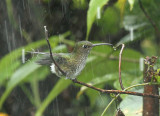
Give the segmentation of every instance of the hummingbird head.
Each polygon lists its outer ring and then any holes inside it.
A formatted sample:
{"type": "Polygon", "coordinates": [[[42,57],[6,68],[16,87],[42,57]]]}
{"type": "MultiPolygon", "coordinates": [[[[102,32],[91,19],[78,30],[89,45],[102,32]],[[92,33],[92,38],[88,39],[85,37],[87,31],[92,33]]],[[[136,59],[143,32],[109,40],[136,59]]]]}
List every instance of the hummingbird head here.
{"type": "Polygon", "coordinates": [[[81,42],[77,42],[75,46],[74,51],[76,53],[80,53],[78,54],[82,53],[89,54],[90,51],[93,47],[101,45],[113,45],[108,43],[104,43],[92,44],[91,42],[87,41],[79,41],[81,42]]]}
{"type": "Polygon", "coordinates": [[[77,42],[75,45],[74,52],[77,53],[89,53],[93,46],[93,44],[91,42],[87,41],[79,41],[81,42],[77,42]]]}

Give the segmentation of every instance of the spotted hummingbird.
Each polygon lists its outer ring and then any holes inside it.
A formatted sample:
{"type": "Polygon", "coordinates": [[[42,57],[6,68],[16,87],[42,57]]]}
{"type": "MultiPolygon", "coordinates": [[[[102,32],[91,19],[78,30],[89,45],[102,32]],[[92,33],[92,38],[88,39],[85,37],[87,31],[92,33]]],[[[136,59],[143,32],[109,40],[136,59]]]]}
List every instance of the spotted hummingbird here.
{"type": "Polygon", "coordinates": [[[80,41],[76,43],[74,49],[72,53],[53,53],[52,55],[59,68],[53,63],[53,61],[50,56],[49,54],[45,54],[44,57],[38,60],[37,63],[41,65],[49,65],[51,69],[51,72],[56,74],[59,77],[65,77],[59,69],[60,68],[65,74],[67,80],[68,79],[76,79],[77,75],[78,76],[85,66],[87,57],[90,52],[91,49],[96,46],[103,45],[113,45],[108,43],[104,43],[92,44],[91,42],[87,41],[80,41]]]}

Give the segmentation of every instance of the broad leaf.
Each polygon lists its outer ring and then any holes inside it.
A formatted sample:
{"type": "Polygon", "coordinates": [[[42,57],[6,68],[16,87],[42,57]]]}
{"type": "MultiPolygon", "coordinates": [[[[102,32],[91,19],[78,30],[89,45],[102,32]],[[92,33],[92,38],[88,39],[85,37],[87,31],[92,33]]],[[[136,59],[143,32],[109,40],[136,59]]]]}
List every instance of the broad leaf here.
{"type": "Polygon", "coordinates": [[[118,0],[117,6],[119,7],[120,11],[121,21],[122,21],[124,13],[126,2],[126,0],[118,0]]]}
{"type": "MultiPolygon", "coordinates": [[[[143,109],[142,108],[142,101],[143,103],[142,98],[144,97],[136,96],[128,96],[126,97],[124,98],[126,99],[122,99],[124,100],[120,103],[120,107],[123,112],[126,116],[142,116],[143,109]]],[[[143,93],[143,89],[135,90],[134,88],[134,91],[143,93]]]]}
{"type": "Polygon", "coordinates": [[[42,115],[44,111],[47,107],[56,97],[57,96],[65,89],[70,85],[72,81],[63,79],[60,79],[56,84],[48,95],[42,103],[41,106],[37,111],[35,115],[36,116],[42,116],[42,115]]]}
{"type": "Polygon", "coordinates": [[[90,0],[89,7],[87,14],[87,31],[86,40],[88,40],[89,34],[93,23],[96,17],[98,7],[99,8],[101,9],[104,5],[108,3],[109,0],[90,0]]]}
{"type": "MultiPolygon", "coordinates": [[[[93,86],[100,85],[98,84],[110,83],[112,85],[115,80],[118,79],[118,73],[114,73],[112,74],[106,74],[106,75],[102,77],[98,77],[93,79],[89,82],[87,83],[93,86]]],[[[83,95],[83,92],[89,89],[88,87],[84,86],[82,86],[80,90],[77,94],[77,99],[82,93],[83,95]]]]}
{"type": "Polygon", "coordinates": [[[133,8],[133,7],[135,0],[128,0],[128,1],[130,5],[130,10],[134,9],[133,8]]]}
{"type": "Polygon", "coordinates": [[[27,63],[23,66],[17,70],[16,71],[11,77],[8,83],[5,91],[2,95],[0,99],[0,109],[1,109],[4,102],[12,90],[21,82],[30,74],[36,70],[41,66],[34,63],[30,63],[32,62],[28,63],[27,63]]]}

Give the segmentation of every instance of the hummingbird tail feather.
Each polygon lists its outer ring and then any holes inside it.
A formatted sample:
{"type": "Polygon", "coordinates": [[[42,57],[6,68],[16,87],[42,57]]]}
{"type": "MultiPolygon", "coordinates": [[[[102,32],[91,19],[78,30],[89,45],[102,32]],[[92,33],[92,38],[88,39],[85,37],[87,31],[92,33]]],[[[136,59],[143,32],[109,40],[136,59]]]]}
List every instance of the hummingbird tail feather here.
{"type": "Polygon", "coordinates": [[[36,61],[37,64],[42,65],[51,65],[52,63],[52,61],[49,55],[48,56],[44,55],[46,56],[36,61]]]}

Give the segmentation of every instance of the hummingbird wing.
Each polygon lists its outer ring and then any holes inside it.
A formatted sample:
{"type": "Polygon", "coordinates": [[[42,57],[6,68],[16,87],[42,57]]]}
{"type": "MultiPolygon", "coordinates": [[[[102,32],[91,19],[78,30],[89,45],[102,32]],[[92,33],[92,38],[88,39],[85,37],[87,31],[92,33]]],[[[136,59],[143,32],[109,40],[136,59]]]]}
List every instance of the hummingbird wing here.
{"type": "Polygon", "coordinates": [[[36,52],[26,51],[28,53],[40,55],[39,54],[43,55],[48,54],[50,53],[47,52],[38,52],[40,51],[36,52]]]}
{"type": "Polygon", "coordinates": [[[35,62],[38,63],[40,65],[51,65],[52,61],[50,57],[51,56],[47,54],[45,55],[44,55],[38,60],[35,62]]]}
{"type": "MultiPolygon", "coordinates": [[[[64,53],[53,53],[53,57],[57,64],[59,65],[66,64],[67,60],[69,57],[69,55],[64,53]]],[[[51,59],[49,54],[46,54],[42,56],[43,57],[38,60],[35,62],[41,65],[51,65],[53,63],[52,59],[51,59]]]]}
{"type": "MultiPolygon", "coordinates": [[[[71,65],[71,57],[70,53],[55,53],[54,52],[53,57],[55,61],[58,65],[65,73],[70,74],[68,73],[72,70],[71,65]]],[[[54,73],[59,77],[60,77],[64,76],[55,65],[50,57],[51,56],[47,54],[45,55],[44,56],[44,57],[38,60],[37,63],[41,65],[49,65],[51,68],[51,72],[54,73]]]]}

